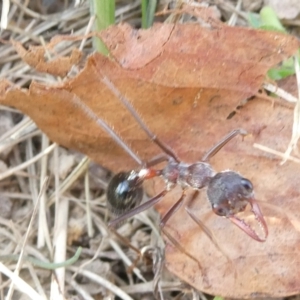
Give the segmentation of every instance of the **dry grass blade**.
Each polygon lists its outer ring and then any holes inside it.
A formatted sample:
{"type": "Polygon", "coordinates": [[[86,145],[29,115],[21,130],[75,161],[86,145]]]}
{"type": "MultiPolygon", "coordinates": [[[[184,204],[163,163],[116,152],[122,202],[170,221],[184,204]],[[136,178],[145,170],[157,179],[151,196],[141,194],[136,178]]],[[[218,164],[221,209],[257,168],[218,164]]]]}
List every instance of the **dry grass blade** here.
{"type": "MultiPolygon", "coordinates": [[[[45,178],[44,183],[43,181],[42,187],[40,193],[37,198],[33,212],[31,217],[30,222],[28,226],[21,250],[20,256],[18,261],[17,264],[16,268],[14,272],[14,275],[17,277],[21,268],[22,264],[22,260],[24,255],[25,247],[27,243],[29,234],[30,234],[36,214],[38,209],[39,201],[42,195],[45,191],[47,187],[47,184],[48,178],[45,178]]],[[[6,299],[11,299],[13,293],[14,287],[13,283],[15,282],[13,280],[12,283],[9,289],[7,294],[6,299]]]]}
{"type": "Polygon", "coordinates": [[[79,270],[79,272],[76,268],[72,267],[70,267],[68,268],[74,272],[77,272],[96,282],[102,286],[109,290],[115,295],[119,297],[124,300],[133,300],[133,298],[132,298],[121,289],[104,278],[89,271],[85,270],[79,270]]]}
{"type": "MultiPolygon", "coordinates": [[[[69,199],[63,199],[58,202],[56,206],[55,228],[54,245],[54,262],[60,262],[66,260],[67,228],[68,223],[69,199]]],[[[51,299],[64,299],[65,287],[65,268],[60,268],[55,271],[55,276],[53,276],[51,290],[51,299]]]]}
{"type": "Polygon", "coordinates": [[[293,150],[297,150],[297,154],[298,152],[297,144],[300,138],[300,72],[298,55],[295,55],[294,59],[294,63],[296,74],[298,93],[298,97],[294,110],[294,119],[293,124],[292,135],[291,140],[285,153],[283,159],[282,164],[286,162],[288,159],[290,155],[293,150]]]}
{"type": "Polygon", "coordinates": [[[10,5],[10,1],[8,0],[3,0],[2,5],[1,20],[0,29],[1,31],[7,28],[8,18],[9,9],[10,5]]]}
{"type": "Polygon", "coordinates": [[[284,100],[292,103],[296,103],[297,102],[297,98],[292,95],[284,90],[269,83],[264,83],[263,87],[268,91],[272,93],[273,93],[279,97],[280,97],[284,100]]]}
{"type": "Polygon", "coordinates": [[[59,193],[60,195],[62,194],[69,189],[80,176],[85,173],[87,169],[90,162],[90,159],[87,157],[83,157],[79,164],[74,169],[64,181],[59,184],[58,190],[50,195],[49,200],[48,198],[49,204],[49,205],[53,204],[53,203],[55,199],[55,193],[59,193]]]}
{"type": "MultiPolygon", "coordinates": [[[[45,192],[41,196],[39,212],[39,218],[38,220],[39,224],[38,228],[37,244],[38,248],[40,248],[44,246],[45,242],[47,242],[48,249],[52,249],[51,246],[51,242],[49,229],[47,225],[47,217],[46,219],[47,209],[46,211],[47,205],[46,206],[47,197],[45,192]]],[[[40,182],[43,182],[47,176],[47,170],[48,156],[44,156],[41,160],[40,177],[40,182]]],[[[49,139],[43,133],[42,140],[42,151],[48,147],[49,145],[49,139]]]]}
{"type": "Polygon", "coordinates": [[[300,163],[300,159],[299,159],[295,157],[290,156],[290,154],[286,159],[286,157],[285,153],[280,152],[265,146],[256,143],[252,145],[254,146],[253,147],[261,150],[267,153],[269,153],[276,156],[280,157],[280,158],[292,161],[296,163],[300,163]]]}
{"type": "Polygon", "coordinates": [[[0,180],[2,180],[8,177],[13,175],[19,171],[24,169],[41,159],[43,156],[47,155],[53,151],[57,145],[55,144],[53,144],[50,146],[42,152],[31,159],[23,163],[0,174],[0,180]]]}
{"type": "Polygon", "coordinates": [[[84,289],[80,287],[75,280],[68,278],[68,281],[70,284],[78,294],[79,295],[81,295],[84,300],[94,300],[94,298],[90,296],[88,292],[84,289]]]}
{"type": "Polygon", "coordinates": [[[0,272],[4,274],[9,278],[10,278],[13,284],[21,291],[31,299],[34,300],[44,300],[44,298],[42,297],[28,284],[17,275],[13,272],[12,272],[5,266],[0,262],[0,272]]]}
{"type": "Polygon", "coordinates": [[[0,152],[4,151],[8,148],[27,139],[32,136],[32,134],[36,135],[39,130],[37,132],[37,128],[33,121],[28,117],[25,117],[23,120],[16,125],[1,136],[0,141],[0,152]]]}

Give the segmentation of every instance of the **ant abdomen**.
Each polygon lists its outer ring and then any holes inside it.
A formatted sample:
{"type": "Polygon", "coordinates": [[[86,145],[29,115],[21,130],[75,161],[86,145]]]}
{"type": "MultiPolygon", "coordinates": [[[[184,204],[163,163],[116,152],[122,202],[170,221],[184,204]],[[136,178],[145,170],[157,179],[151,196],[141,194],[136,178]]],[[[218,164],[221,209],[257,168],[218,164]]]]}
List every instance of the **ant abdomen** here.
{"type": "Polygon", "coordinates": [[[228,171],[219,173],[212,177],[208,186],[207,193],[208,198],[212,205],[214,212],[218,215],[227,217],[235,214],[241,211],[244,211],[246,207],[249,202],[249,200],[253,198],[253,187],[251,182],[247,179],[241,176],[237,173],[232,171],[228,171]]]}
{"type": "Polygon", "coordinates": [[[110,181],[106,192],[107,196],[107,207],[112,213],[116,215],[120,215],[127,211],[128,211],[140,204],[143,196],[143,190],[138,174],[134,171],[129,172],[121,172],[113,176],[113,177],[110,181]]]}

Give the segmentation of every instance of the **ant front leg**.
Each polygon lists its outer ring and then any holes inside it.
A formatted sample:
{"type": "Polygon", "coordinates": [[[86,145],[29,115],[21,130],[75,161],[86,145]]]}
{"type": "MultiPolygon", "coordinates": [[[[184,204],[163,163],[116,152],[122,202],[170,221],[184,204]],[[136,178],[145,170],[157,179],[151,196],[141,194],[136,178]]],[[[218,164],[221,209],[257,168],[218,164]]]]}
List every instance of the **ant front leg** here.
{"type": "Polygon", "coordinates": [[[180,209],[183,204],[184,199],[186,195],[186,193],[184,189],[180,198],[169,210],[163,217],[161,220],[160,225],[160,229],[173,245],[183,253],[193,260],[198,264],[200,270],[204,270],[203,269],[200,262],[192,255],[181,246],[178,242],[169,232],[165,230],[165,226],[169,219],[180,209]]]}
{"type": "Polygon", "coordinates": [[[200,228],[206,235],[220,252],[225,256],[228,261],[232,261],[231,260],[225,252],[217,241],[217,240],[214,235],[211,231],[196,215],[193,211],[192,206],[192,205],[196,198],[199,194],[199,192],[200,191],[196,190],[193,196],[189,199],[185,208],[186,211],[191,218],[200,228]]]}
{"type": "Polygon", "coordinates": [[[230,141],[235,137],[238,135],[246,136],[248,134],[245,130],[241,129],[235,129],[228,134],[220,141],[209,150],[208,151],[203,157],[202,160],[203,162],[207,161],[212,157],[219,152],[221,148],[222,148],[230,141]]]}

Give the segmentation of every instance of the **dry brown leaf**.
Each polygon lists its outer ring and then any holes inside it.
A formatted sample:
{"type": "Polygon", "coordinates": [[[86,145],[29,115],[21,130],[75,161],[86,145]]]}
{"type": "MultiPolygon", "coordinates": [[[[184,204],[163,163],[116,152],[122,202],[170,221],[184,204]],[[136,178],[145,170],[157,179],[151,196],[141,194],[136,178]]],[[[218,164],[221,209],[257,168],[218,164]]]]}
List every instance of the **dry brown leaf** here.
{"type": "MultiPolygon", "coordinates": [[[[77,49],[73,49],[71,55],[68,57],[55,57],[54,59],[47,61],[45,57],[45,48],[38,46],[30,46],[27,51],[20,42],[14,41],[12,40],[11,42],[18,53],[23,60],[29,65],[39,71],[47,73],[58,76],[66,76],[69,71],[73,65],[78,64],[83,54],[77,49]]],[[[52,50],[49,46],[47,50],[52,50]]]]}
{"type": "MultiPolygon", "coordinates": [[[[284,151],[289,139],[292,125],[292,111],[260,99],[249,101],[232,113],[245,99],[255,94],[260,87],[266,72],[269,68],[297,50],[299,44],[296,39],[283,34],[228,27],[213,29],[204,29],[192,24],[178,25],[156,25],[155,31],[135,31],[124,25],[111,28],[101,35],[104,40],[118,41],[110,44],[114,62],[98,54],[90,56],[84,69],[76,78],[67,80],[59,85],[47,86],[33,82],[28,90],[20,90],[6,82],[0,83],[0,103],[14,106],[31,116],[41,129],[47,133],[54,141],[87,154],[93,159],[115,171],[126,170],[137,167],[136,163],[103,132],[95,122],[87,117],[77,102],[83,101],[96,115],[105,119],[126,142],[146,161],[161,151],[147,137],[132,117],[102,80],[104,76],[108,77],[131,102],[148,126],[186,162],[194,162],[200,159],[204,152],[232,129],[243,128],[251,134],[243,142],[238,139],[231,142],[211,161],[213,167],[218,171],[230,168],[241,173],[252,181],[269,226],[270,234],[266,243],[259,243],[251,239],[228,221],[212,214],[204,192],[197,202],[199,217],[214,232],[217,240],[229,257],[229,262],[215,247],[186,214],[183,208],[168,222],[168,229],[181,244],[205,266],[202,272],[196,263],[170,244],[166,251],[167,267],[180,277],[198,289],[213,294],[236,297],[281,296],[299,292],[300,288],[297,273],[300,258],[298,252],[300,237],[298,232],[300,215],[297,211],[299,195],[297,171],[300,167],[292,162],[280,167],[277,159],[252,147],[254,142],[263,144],[279,151],[284,151]],[[132,56],[136,49],[140,56],[132,56]]],[[[157,208],[163,215],[180,194],[177,188],[167,196],[157,208]]]]}
{"type": "MultiPolygon", "coordinates": [[[[90,56],[84,69],[76,78],[67,80],[62,84],[48,86],[33,82],[28,90],[19,90],[6,81],[0,82],[1,103],[17,107],[33,118],[40,128],[48,134],[50,138],[65,146],[88,154],[91,158],[115,171],[128,168],[136,167],[135,163],[91,120],[73,103],[76,97],[87,104],[99,117],[103,117],[128,144],[145,159],[149,159],[161,151],[151,144],[134,120],[102,82],[103,73],[115,83],[122,93],[127,96],[152,130],[177,151],[180,157],[191,161],[199,158],[199,145],[206,149],[210,144],[202,125],[208,121],[215,126],[215,117],[199,120],[199,116],[203,113],[202,100],[211,99],[211,103],[220,103],[219,108],[227,117],[242,100],[256,93],[268,68],[294,52],[298,46],[298,40],[284,34],[228,27],[212,30],[205,29],[193,24],[181,25],[162,25],[170,35],[169,39],[151,51],[161,53],[154,57],[150,55],[149,38],[155,46],[160,43],[153,41],[153,31],[140,31],[147,46],[143,47],[140,68],[132,70],[124,68],[98,54],[90,56]],[[166,124],[167,116],[173,116],[170,121],[166,124]],[[247,42],[237,44],[242,39],[247,42]]],[[[124,51],[123,59],[114,53],[115,57],[121,61],[135,51],[139,33],[125,25],[108,28],[106,35],[117,36],[116,31],[125,32],[126,27],[133,41],[122,40],[120,44],[111,46],[117,49],[128,42],[132,44],[133,50],[124,51]]],[[[134,67],[139,63],[133,61],[134,67]]],[[[217,140],[211,137],[212,142],[217,140]]]]}
{"type": "Polygon", "coordinates": [[[162,85],[174,87],[194,87],[223,89],[244,92],[244,96],[249,96],[258,89],[269,68],[282,60],[296,49],[298,41],[294,38],[268,31],[261,31],[242,28],[225,26],[215,29],[200,28],[198,24],[186,24],[182,25],[176,24],[157,24],[148,30],[134,30],[126,23],[119,26],[114,26],[104,31],[100,35],[103,41],[107,44],[114,59],[124,68],[128,70],[135,70],[141,79],[162,85]]]}
{"type": "MultiPolygon", "coordinates": [[[[230,261],[213,245],[197,225],[189,218],[183,207],[168,223],[168,229],[172,234],[203,266],[204,272],[199,272],[199,267],[195,262],[169,244],[166,251],[166,262],[168,269],[182,279],[198,289],[213,294],[236,298],[265,297],[281,297],[293,294],[299,293],[300,285],[297,274],[300,261],[300,255],[298,249],[300,245],[300,214],[298,202],[300,198],[299,181],[299,164],[288,162],[281,167],[279,159],[253,148],[253,143],[260,143],[278,151],[284,152],[289,140],[292,123],[292,110],[279,106],[273,107],[271,103],[256,98],[248,103],[234,116],[230,122],[222,120],[221,114],[216,113],[220,119],[213,122],[217,125],[209,124],[203,127],[205,131],[220,131],[220,124],[230,130],[226,125],[232,121],[236,127],[242,127],[253,134],[243,141],[239,140],[232,142],[211,161],[213,167],[218,171],[230,169],[239,172],[252,181],[255,188],[256,195],[269,228],[269,236],[264,243],[255,242],[243,232],[231,224],[229,220],[220,218],[211,212],[211,207],[203,190],[196,200],[195,213],[215,235],[216,239],[230,259],[230,261]]],[[[156,207],[162,215],[179,198],[180,192],[168,196],[156,207]]],[[[211,114],[207,110],[208,117],[217,112],[217,107],[211,107],[211,114]]],[[[211,145],[223,136],[223,131],[217,138],[214,134],[215,141],[211,145]]],[[[155,191],[159,191],[162,187],[158,186],[155,191]]]]}

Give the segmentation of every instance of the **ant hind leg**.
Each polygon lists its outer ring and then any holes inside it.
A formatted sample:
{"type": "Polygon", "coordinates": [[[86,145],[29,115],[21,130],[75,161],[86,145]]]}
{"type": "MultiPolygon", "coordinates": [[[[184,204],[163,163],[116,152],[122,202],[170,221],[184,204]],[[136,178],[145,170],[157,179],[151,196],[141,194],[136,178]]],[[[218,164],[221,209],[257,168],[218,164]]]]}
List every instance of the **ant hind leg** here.
{"type": "Polygon", "coordinates": [[[161,201],[164,196],[168,191],[166,190],[164,190],[149,200],[134,208],[128,211],[109,222],[108,225],[109,228],[116,227],[117,224],[141,212],[146,210],[154,205],[160,201],[161,201]]]}

